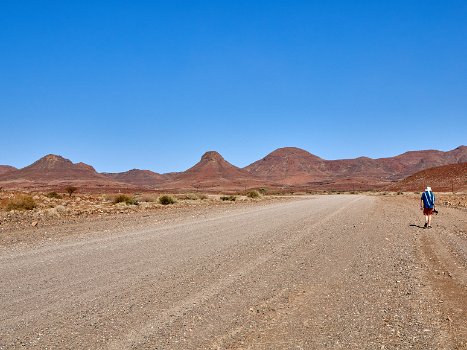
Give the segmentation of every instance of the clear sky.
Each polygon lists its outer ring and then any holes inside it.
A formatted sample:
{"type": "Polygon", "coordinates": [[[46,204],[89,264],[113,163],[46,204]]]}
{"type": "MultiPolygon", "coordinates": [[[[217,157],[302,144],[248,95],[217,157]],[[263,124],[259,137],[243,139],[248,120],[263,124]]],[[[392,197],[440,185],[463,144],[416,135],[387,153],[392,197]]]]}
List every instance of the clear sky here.
{"type": "Polygon", "coordinates": [[[73,161],[91,164],[99,171],[124,171],[135,167],[159,172],[182,171],[195,164],[206,150],[217,150],[231,163],[243,167],[280,147],[297,146],[326,159],[354,158],[363,155],[375,158],[397,155],[408,150],[435,149],[447,151],[467,142],[467,0],[320,1],[234,0],[98,1],[1,0],[0,5],[0,163],[23,167],[49,153],[60,154],[73,161]]]}

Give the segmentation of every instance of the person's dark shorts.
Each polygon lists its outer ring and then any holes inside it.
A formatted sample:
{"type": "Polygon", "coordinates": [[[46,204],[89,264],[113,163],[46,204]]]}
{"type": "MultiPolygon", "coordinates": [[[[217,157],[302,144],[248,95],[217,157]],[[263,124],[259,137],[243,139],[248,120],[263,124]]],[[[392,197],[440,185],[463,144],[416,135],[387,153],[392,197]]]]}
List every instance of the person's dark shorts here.
{"type": "Polygon", "coordinates": [[[432,215],[433,213],[434,208],[424,208],[423,210],[423,214],[426,215],[432,215]]]}

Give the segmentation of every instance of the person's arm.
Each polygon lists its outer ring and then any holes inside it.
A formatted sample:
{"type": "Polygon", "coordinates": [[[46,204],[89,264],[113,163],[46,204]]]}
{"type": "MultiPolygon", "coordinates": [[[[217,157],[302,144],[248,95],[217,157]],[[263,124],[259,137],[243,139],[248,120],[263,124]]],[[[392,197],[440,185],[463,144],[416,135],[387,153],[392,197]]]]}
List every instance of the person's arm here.
{"type": "Polygon", "coordinates": [[[424,210],[423,209],[423,207],[424,201],[423,203],[423,198],[421,198],[420,201],[420,209],[424,210]]]}

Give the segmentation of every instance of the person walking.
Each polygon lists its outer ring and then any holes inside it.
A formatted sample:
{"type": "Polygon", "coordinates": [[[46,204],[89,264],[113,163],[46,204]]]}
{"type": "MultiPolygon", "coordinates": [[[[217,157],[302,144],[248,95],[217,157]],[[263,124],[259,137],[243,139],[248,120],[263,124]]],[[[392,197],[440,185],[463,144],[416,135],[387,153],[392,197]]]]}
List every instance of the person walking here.
{"type": "Polygon", "coordinates": [[[421,210],[423,210],[423,214],[425,215],[425,223],[424,228],[432,228],[431,224],[432,218],[433,213],[435,209],[435,195],[432,191],[431,187],[427,186],[424,192],[422,193],[420,205],[421,210]]]}

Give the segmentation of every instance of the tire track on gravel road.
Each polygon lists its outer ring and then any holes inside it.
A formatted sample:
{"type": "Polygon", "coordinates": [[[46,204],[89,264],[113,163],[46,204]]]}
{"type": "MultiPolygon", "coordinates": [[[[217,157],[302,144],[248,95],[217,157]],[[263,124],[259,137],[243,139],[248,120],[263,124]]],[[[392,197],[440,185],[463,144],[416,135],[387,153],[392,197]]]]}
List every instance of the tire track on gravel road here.
{"type": "Polygon", "coordinates": [[[300,233],[293,236],[293,238],[284,243],[275,246],[272,253],[262,255],[242,266],[226,278],[223,278],[208,287],[201,290],[192,296],[180,302],[177,306],[163,311],[158,314],[158,317],[153,319],[148,323],[139,329],[128,332],[122,339],[115,340],[108,345],[108,349],[112,350],[132,348],[136,347],[140,344],[154,332],[156,328],[169,325],[186,312],[193,309],[197,305],[205,302],[217,295],[241,278],[255,270],[259,266],[281,253],[284,250],[297,244],[311,232],[316,227],[324,224],[331,219],[364,198],[360,196],[353,199],[333,212],[324,216],[300,233]]]}
{"type": "MultiPolygon", "coordinates": [[[[62,245],[69,254],[60,251],[60,245],[42,246],[9,251],[8,256],[1,264],[0,303],[3,314],[0,323],[0,350],[3,344],[10,344],[7,348],[28,344],[32,347],[45,348],[59,348],[56,343],[64,340],[75,348],[96,347],[96,342],[87,332],[96,332],[94,325],[98,321],[108,327],[101,330],[115,339],[115,330],[120,329],[116,335],[120,335],[125,323],[137,321],[135,329],[140,329],[141,312],[133,310],[135,305],[148,304],[150,318],[159,310],[165,310],[196,293],[199,288],[188,285],[193,278],[202,284],[210,285],[236,269],[233,264],[256,258],[255,251],[248,247],[270,249],[276,242],[285,239],[280,235],[294,222],[298,222],[305,217],[319,218],[356,197],[334,197],[330,196],[269,205],[261,209],[254,208],[242,209],[232,214],[218,213],[207,220],[203,219],[189,220],[181,224],[169,225],[146,230],[101,237],[87,241],[72,237],[62,245]],[[167,297],[165,293],[173,289],[179,289],[177,294],[167,297]],[[287,213],[277,221],[277,216],[287,213]],[[316,199],[318,204],[310,206],[316,199]],[[116,319],[119,325],[113,326],[116,319]]],[[[100,337],[97,347],[102,347],[104,337],[100,337]]]]}

